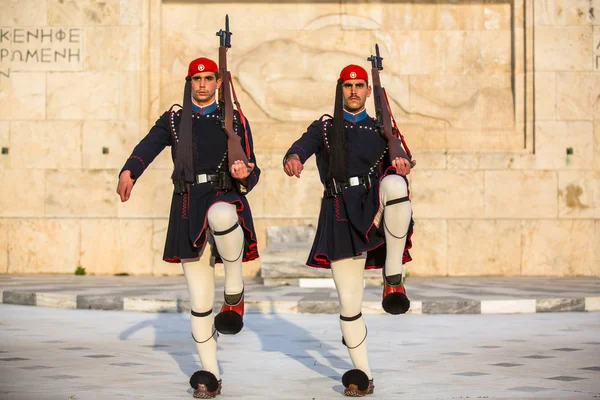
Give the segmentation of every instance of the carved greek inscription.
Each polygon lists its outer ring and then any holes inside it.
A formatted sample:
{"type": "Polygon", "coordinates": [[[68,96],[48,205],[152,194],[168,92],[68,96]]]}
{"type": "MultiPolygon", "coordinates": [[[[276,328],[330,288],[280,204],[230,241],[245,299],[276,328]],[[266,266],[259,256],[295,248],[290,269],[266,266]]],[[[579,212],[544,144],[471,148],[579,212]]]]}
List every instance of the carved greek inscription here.
{"type": "Polygon", "coordinates": [[[10,72],[35,71],[68,71],[81,70],[83,63],[83,32],[81,28],[34,27],[0,27],[0,75],[0,79],[4,77],[10,78],[10,72]]]}

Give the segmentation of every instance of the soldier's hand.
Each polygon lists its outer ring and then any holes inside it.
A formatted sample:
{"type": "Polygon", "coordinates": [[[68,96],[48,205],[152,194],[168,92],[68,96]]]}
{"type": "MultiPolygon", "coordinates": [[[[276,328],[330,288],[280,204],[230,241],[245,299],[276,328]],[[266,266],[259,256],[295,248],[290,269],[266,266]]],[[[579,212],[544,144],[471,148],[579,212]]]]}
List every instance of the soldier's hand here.
{"type": "MultiPolygon", "coordinates": [[[[411,166],[410,162],[407,159],[399,157],[396,157],[392,162],[392,166],[396,169],[396,173],[403,176],[410,174],[411,166]]],[[[414,159],[413,161],[413,165],[416,165],[416,161],[414,159]]]]}
{"type": "Polygon", "coordinates": [[[230,169],[231,174],[234,179],[242,180],[248,177],[255,165],[256,164],[248,162],[247,167],[244,162],[240,160],[236,160],[232,165],[230,169]]]}
{"type": "Polygon", "coordinates": [[[303,166],[298,157],[299,156],[291,156],[287,161],[284,167],[284,172],[289,176],[296,176],[298,179],[304,167],[303,166]]]}
{"type": "Polygon", "coordinates": [[[130,197],[133,186],[133,180],[131,176],[131,171],[125,170],[120,174],[119,179],[118,186],[116,191],[120,197],[122,202],[126,202],[130,197]]]}

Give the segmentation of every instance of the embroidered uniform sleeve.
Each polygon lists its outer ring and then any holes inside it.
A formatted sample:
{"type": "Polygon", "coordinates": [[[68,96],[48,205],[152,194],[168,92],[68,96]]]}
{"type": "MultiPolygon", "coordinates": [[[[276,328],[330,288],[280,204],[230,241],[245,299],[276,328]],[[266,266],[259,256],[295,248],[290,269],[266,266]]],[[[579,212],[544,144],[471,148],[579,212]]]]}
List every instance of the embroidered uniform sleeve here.
{"type": "Polygon", "coordinates": [[[139,178],[150,164],[160,153],[165,147],[171,145],[171,133],[169,127],[169,113],[165,112],[156,122],[149,132],[134,149],[131,155],[120,172],[119,175],[125,170],[130,170],[134,179],[139,178]]]}
{"type": "Polygon", "coordinates": [[[296,141],[292,145],[284,156],[284,163],[288,156],[294,154],[298,155],[302,164],[304,164],[313,154],[317,154],[321,151],[323,144],[323,138],[321,122],[317,120],[312,123],[304,134],[296,141]]]}
{"type": "MultiPolygon", "coordinates": [[[[239,193],[244,194],[249,193],[256,185],[258,183],[261,171],[258,165],[254,151],[253,144],[253,140],[250,125],[246,118],[246,126],[250,151],[250,156],[248,157],[248,161],[254,163],[255,165],[249,176],[247,178],[247,186],[242,185],[239,181],[237,181],[238,191],[239,193]]],[[[241,144],[243,149],[247,148],[246,147],[245,135],[242,132],[241,137],[241,144]]]]}

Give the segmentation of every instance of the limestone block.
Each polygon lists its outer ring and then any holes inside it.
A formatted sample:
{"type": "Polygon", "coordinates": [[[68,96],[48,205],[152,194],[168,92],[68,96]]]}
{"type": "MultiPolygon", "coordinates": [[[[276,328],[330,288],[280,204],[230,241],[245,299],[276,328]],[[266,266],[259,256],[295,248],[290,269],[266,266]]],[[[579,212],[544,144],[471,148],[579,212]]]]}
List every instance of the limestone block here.
{"type": "MultiPolygon", "coordinates": [[[[437,151],[423,151],[417,150],[412,152],[413,159],[417,161],[418,168],[423,169],[447,169],[447,156],[443,152],[437,151]]],[[[408,143],[410,147],[412,143],[408,143]]]]}
{"type": "Polygon", "coordinates": [[[448,220],[448,276],[485,276],[494,275],[498,276],[515,275],[520,275],[521,269],[521,220],[448,220]]]}
{"type": "Polygon", "coordinates": [[[535,28],[535,66],[536,72],[553,71],[590,71],[593,69],[592,58],[593,47],[589,45],[592,41],[592,26],[559,26],[547,27],[543,26],[535,28]]]}
{"type": "Polygon", "coordinates": [[[2,76],[0,80],[0,111],[0,119],[5,120],[40,120],[46,118],[46,74],[37,72],[10,72],[10,79],[2,76]]]}
{"type": "Polygon", "coordinates": [[[411,150],[416,150],[420,149],[425,150],[444,150],[448,148],[447,128],[434,121],[437,117],[429,115],[424,118],[422,123],[404,122],[398,121],[399,127],[408,145],[411,150]],[[432,124],[432,121],[434,126],[425,126],[431,124],[432,124]]]}
{"type": "Polygon", "coordinates": [[[116,169],[120,171],[133,149],[138,143],[138,139],[140,135],[140,122],[135,120],[131,121],[103,121],[83,120],[82,137],[83,169],[116,169]],[[107,148],[108,154],[103,153],[104,148],[107,148]]]}
{"type": "Polygon", "coordinates": [[[113,26],[109,27],[90,27],[85,30],[85,39],[86,47],[95,50],[86,52],[85,57],[84,67],[86,71],[139,71],[141,67],[141,28],[128,26],[113,26]]]}
{"type": "Polygon", "coordinates": [[[600,25],[598,25],[593,27],[593,31],[594,61],[594,71],[598,72],[599,70],[600,72],[600,25]]]}
{"type": "Polygon", "coordinates": [[[141,79],[141,72],[123,72],[119,74],[118,107],[117,111],[119,120],[137,120],[142,118],[142,111],[141,106],[142,102],[140,98],[137,94],[141,92],[142,88],[141,79]]]}
{"type": "Polygon", "coordinates": [[[479,164],[480,154],[474,153],[453,152],[449,152],[447,156],[448,169],[479,169],[479,164]]]}
{"type": "Polygon", "coordinates": [[[557,178],[556,173],[549,171],[485,171],[485,218],[557,218],[557,178]]]}
{"type": "Polygon", "coordinates": [[[81,26],[92,25],[117,25],[119,22],[119,0],[48,0],[48,20],[51,25],[77,25],[81,26]]]}
{"type": "Polygon", "coordinates": [[[508,28],[504,30],[476,31],[471,32],[464,37],[464,62],[463,66],[467,74],[505,74],[511,72],[511,64],[512,60],[511,53],[511,32],[508,28]]]}
{"type": "Polygon", "coordinates": [[[79,221],[72,219],[14,219],[8,221],[9,237],[9,264],[8,273],[14,274],[25,273],[56,273],[73,274],[76,268],[80,263],[80,228],[79,221]]]}
{"type": "Polygon", "coordinates": [[[81,224],[81,264],[89,274],[102,275],[120,273],[128,273],[132,275],[151,274],[153,267],[152,234],[153,221],[149,219],[82,219],[81,224]]]}
{"type": "Polygon", "coordinates": [[[587,219],[600,218],[600,172],[596,171],[561,171],[559,174],[559,192],[559,218],[585,218],[587,219]]]}
{"type": "Polygon", "coordinates": [[[416,169],[409,175],[413,211],[415,219],[422,218],[475,218],[484,216],[484,173],[480,171],[458,170],[454,171],[434,170],[420,170],[416,169]]]}
{"type": "Polygon", "coordinates": [[[564,276],[574,276],[578,275],[591,276],[598,274],[598,267],[594,265],[594,220],[540,220],[536,221],[523,221],[522,254],[522,275],[564,276]]]}
{"type": "Polygon", "coordinates": [[[390,31],[390,50],[384,64],[392,68],[396,74],[405,75],[459,75],[464,71],[465,46],[466,34],[462,31],[430,31],[417,30],[413,31],[390,31]]]}
{"type": "Polygon", "coordinates": [[[11,158],[10,155],[11,151],[10,146],[10,121],[0,121],[0,149],[5,147],[9,149],[8,154],[2,154],[0,151],[0,169],[10,168],[10,162],[11,158]]]}
{"type": "Polygon", "coordinates": [[[173,184],[170,178],[171,174],[171,170],[156,170],[148,169],[135,184],[130,198],[127,202],[122,203],[117,193],[115,193],[118,181],[116,173],[110,177],[112,181],[110,184],[112,191],[110,194],[116,200],[119,218],[164,218],[169,216],[171,203],[173,192],[173,184]]]}
{"type": "Polygon", "coordinates": [[[119,24],[129,26],[137,26],[141,25],[143,21],[144,12],[144,4],[143,0],[119,0],[119,24]]]}
{"type": "Polygon", "coordinates": [[[542,121],[536,124],[536,165],[538,169],[590,169],[594,162],[594,135],[592,122],[583,121],[561,122],[542,121]],[[573,155],[566,154],[569,148],[573,149],[573,155]]]}
{"type": "MultiPolygon", "coordinates": [[[[476,150],[480,151],[485,150],[491,151],[514,152],[523,150],[523,130],[518,125],[515,130],[495,129],[488,129],[481,126],[482,122],[480,126],[469,129],[457,128],[447,128],[447,148],[453,150],[476,150]]],[[[473,124],[478,124],[474,120],[473,124]]]]}
{"type": "Polygon", "coordinates": [[[36,0],[2,0],[2,13],[0,13],[0,26],[33,26],[43,24],[45,24],[47,20],[47,6],[46,2],[40,2],[36,0]]]}
{"type": "Polygon", "coordinates": [[[117,183],[115,170],[76,170],[70,171],[46,170],[46,194],[45,198],[46,216],[51,217],[117,217],[117,208],[118,196],[115,192],[117,183]]]}
{"type": "Polygon", "coordinates": [[[0,217],[39,217],[44,216],[45,211],[44,196],[45,191],[44,170],[10,169],[0,169],[0,186],[2,194],[0,196],[0,217]]]}
{"type": "Polygon", "coordinates": [[[286,199],[283,201],[277,201],[269,202],[264,211],[264,218],[271,218],[283,217],[292,218],[309,218],[319,214],[321,200],[323,191],[323,187],[319,180],[317,171],[304,170],[300,179],[294,177],[290,178],[279,169],[273,170],[268,169],[262,171],[262,183],[265,199],[286,199]]]}
{"type": "MultiPolygon", "coordinates": [[[[253,218],[261,218],[264,216],[266,208],[271,207],[271,204],[277,202],[281,201],[281,196],[276,198],[266,198],[265,195],[266,186],[264,184],[263,178],[260,178],[257,186],[249,193],[246,196],[249,203],[253,218]]],[[[262,177],[262,171],[261,174],[262,177]]]]}
{"type": "Polygon", "coordinates": [[[600,74],[594,73],[586,73],[575,72],[571,73],[557,73],[557,103],[558,119],[563,120],[585,120],[600,119],[600,78],[600,74]]]}
{"type": "Polygon", "coordinates": [[[535,22],[536,26],[547,25],[581,25],[600,24],[600,20],[596,12],[600,7],[600,2],[597,0],[551,0],[545,1],[535,2],[535,22]]]}
{"type": "Polygon", "coordinates": [[[514,124],[514,115],[512,101],[510,78],[508,74],[487,76],[446,76],[410,77],[410,110],[445,122],[451,127],[457,129],[503,129],[514,124]]]}
{"type": "MultiPolygon", "coordinates": [[[[510,4],[505,2],[495,2],[493,1],[489,2],[485,1],[483,5],[483,16],[484,26],[486,30],[511,30],[511,14],[512,12],[510,4]]],[[[520,11],[516,10],[516,14],[520,11]]]]}
{"type": "Polygon", "coordinates": [[[525,153],[514,152],[510,153],[479,153],[479,162],[478,167],[483,170],[506,169],[531,169],[535,168],[536,159],[535,156],[528,152],[525,153]]]}
{"type": "Polygon", "coordinates": [[[9,259],[8,251],[9,241],[9,220],[5,219],[0,219],[0,273],[8,273],[9,259]]]}
{"type": "Polygon", "coordinates": [[[595,240],[594,244],[595,258],[594,266],[592,269],[592,273],[590,273],[594,276],[600,276],[600,219],[596,219],[594,223],[595,223],[595,240]]]}
{"type": "Polygon", "coordinates": [[[414,231],[412,238],[413,246],[410,252],[413,260],[405,266],[407,275],[410,276],[448,276],[448,222],[445,220],[423,219],[416,218],[415,222],[414,231]]]}
{"type": "Polygon", "coordinates": [[[535,85],[536,89],[535,94],[535,111],[537,120],[557,120],[557,74],[553,72],[540,72],[535,74],[535,85]]]}
{"type": "Polygon", "coordinates": [[[296,243],[300,242],[305,243],[311,243],[314,239],[316,231],[316,226],[290,226],[267,226],[267,241],[269,245],[280,243],[296,243]]]}
{"type": "Polygon", "coordinates": [[[104,120],[117,119],[119,102],[119,74],[112,72],[70,72],[58,73],[48,73],[48,81],[47,85],[48,99],[47,114],[49,119],[97,119],[104,120]]]}
{"type": "Polygon", "coordinates": [[[82,157],[81,152],[82,142],[81,137],[82,121],[42,121],[38,122],[12,121],[11,126],[11,142],[10,146],[11,162],[11,168],[18,168],[68,169],[81,168],[82,164],[82,157]]]}
{"type": "Polygon", "coordinates": [[[594,169],[599,170],[600,170],[600,121],[594,121],[594,169]]]}

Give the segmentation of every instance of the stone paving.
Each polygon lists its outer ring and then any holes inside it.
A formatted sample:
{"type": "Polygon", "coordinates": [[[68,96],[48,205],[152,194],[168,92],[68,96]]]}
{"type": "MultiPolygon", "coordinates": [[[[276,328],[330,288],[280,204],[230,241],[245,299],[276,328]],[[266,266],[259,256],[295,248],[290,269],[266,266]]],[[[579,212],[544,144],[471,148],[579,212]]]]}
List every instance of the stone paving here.
{"type": "MultiPolygon", "coordinates": [[[[410,314],[471,314],[528,313],[562,311],[600,311],[600,278],[589,277],[578,278],[492,277],[472,278],[448,277],[422,278],[410,277],[405,281],[411,304],[410,314]]],[[[187,288],[183,276],[158,277],[142,276],[77,276],[55,275],[0,275],[0,298],[3,303],[64,308],[99,309],[156,312],[189,312],[187,288]]],[[[246,309],[248,313],[279,314],[314,313],[338,313],[337,292],[330,288],[306,288],[295,286],[264,286],[259,281],[246,278],[246,309]]],[[[363,306],[365,314],[383,314],[381,307],[381,286],[366,286],[363,306]]],[[[219,308],[223,289],[223,278],[217,278],[215,310],[219,308]]]]}
{"type": "MultiPolygon", "coordinates": [[[[369,353],[375,381],[375,393],[367,399],[600,399],[600,313],[547,313],[516,315],[443,315],[367,316],[369,353]]],[[[9,305],[0,305],[0,398],[5,400],[192,399],[188,378],[199,367],[194,344],[190,336],[189,316],[185,314],[167,313],[152,314],[121,311],[71,310],[9,305]]],[[[351,367],[347,352],[341,343],[338,319],[332,315],[305,315],[251,314],[246,316],[244,330],[237,336],[220,336],[218,354],[224,387],[221,399],[342,399],[340,376],[351,367]]]]}

